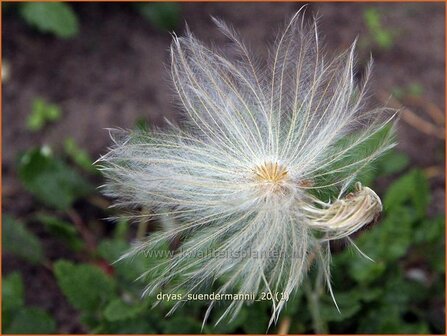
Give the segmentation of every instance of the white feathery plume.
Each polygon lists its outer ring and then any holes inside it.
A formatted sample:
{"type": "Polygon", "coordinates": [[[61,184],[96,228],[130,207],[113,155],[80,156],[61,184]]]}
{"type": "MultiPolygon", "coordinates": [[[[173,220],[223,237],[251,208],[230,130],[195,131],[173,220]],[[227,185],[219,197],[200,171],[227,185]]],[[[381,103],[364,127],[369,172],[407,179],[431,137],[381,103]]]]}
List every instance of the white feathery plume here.
{"type": "MultiPolygon", "coordinates": [[[[354,43],[348,50],[330,60],[322,53],[316,23],[306,25],[300,9],[277,39],[268,68],[261,69],[236,32],[221,21],[214,20],[219,28],[231,41],[237,56],[231,59],[220,52],[206,47],[188,31],[185,37],[174,36],[171,48],[171,76],[186,116],[180,127],[172,124],[162,131],[121,133],[110,152],[101,158],[103,172],[108,178],[106,193],[119,199],[119,205],[150,208],[154,216],[169,216],[171,220],[165,230],[137,243],[125,258],[157,248],[159,244],[175,238],[181,240],[181,247],[169,260],[158,266],[157,275],[147,286],[145,294],[150,294],[160,289],[193,293],[214,285],[217,293],[236,293],[240,294],[266,292],[272,294],[272,322],[276,321],[285,302],[274,295],[279,292],[287,297],[299,286],[315,255],[319,256],[330,291],[328,241],[347,237],[375,218],[382,209],[381,201],[374,191],[355,182],[358,172],[392,146],[392,127],[387,127],[395,112],[382,108],[367,110],[364,103],[371,64],[367,66],[363,83],[357,84],[354,78],[354,43]],[[338,193],[334,200],[326,195],[338,193]]],[[[230,303],[219,321],[229,315],[236,316],[244,301],[235,300],[230,303]]],[[[212,301],[206,314],[205,320],[216,302],[212,301]]],[[[156,271],[149,269],[146,275],[156,271]]]]}

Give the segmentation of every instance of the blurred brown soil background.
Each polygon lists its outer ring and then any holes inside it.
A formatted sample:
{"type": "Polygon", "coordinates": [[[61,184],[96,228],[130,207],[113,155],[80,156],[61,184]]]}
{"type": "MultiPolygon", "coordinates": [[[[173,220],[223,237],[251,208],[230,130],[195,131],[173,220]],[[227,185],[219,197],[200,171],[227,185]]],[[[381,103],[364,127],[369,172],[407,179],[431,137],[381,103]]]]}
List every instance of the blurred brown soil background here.
{"type": "MultiPolygon", "coordinates": [[[[144,117],[149,124],[163,126],[163,118],[174,119],[181,112],[173,105],[173,93],[166,68],[169,60],[168,49],[172,39],[169,33],[157,29],[125,4],[76,3],[72,5],[80,18],[80,35],[72,40],[61,40],[49,35],[38,33],[14,16],[3,17],[3,59],[9,61],[11,77],[3,84],[2,133],[3,211],[20,217],[27,215],[34,203],[30,195],[25,192],[16,175],[15,162],[18,153],[33,146],[50,143],[56,152],[60,150],[66,137],[71,136],[96,159],[111,144],[106,128],[133,128],[139,118],[144,117]],[[26,129],[25,121],[33,100],[37,95],[61,106],[63,113],[61,121],[47,126],[43,132],[33,133],[26,129]]],[[[389,51],[371,50],[375,61],[371,91],[372,100],[379,102],[392,93],[393,88],[417,82],[423,87],[422,102],[404,102],[413,113],[425,120],[431,121],[426,112],[427,106],[432,106],[439,111],[444,111],[444,3],[381,3],[367,4],[345,3],[313,3],[308,6],[307,15],[318,14],[320,21],[320,32],[324,36],[329,54],[348,47],[356,37],[367,34],[363,16],[364,9],[373,6],[381,10],[383,25],[397,32],[393,47],[389,51]]],[[[268,56],[266,45],[270,45],[280,27],[302,5],[297,3],[183,3],[181,7],[181,20],[176,32],[181,35],[187,22],[194,34],[204,41],[218,45],[227,42],[211,21],[210,16],[220,17],[234,26],[263,60],[268,56]]],[[[432,213],[444,213],[444,141],[438,136],[427,134],[401,119],[398,130],[398,148],[410,155],[412,165],[431,170],[432,213]]],[[[75,312],[64,299],[50,273],[31,265],[24,265],[12,256],[3,260],[3,273],[15,269],[22,270],[28,287],[27,302],[45,308],[54,313],[65,333],[84,331],[74,316],[75,312]]],[[[44,240],[47,254],[60,257],[68,251],[49,238],[44,240]]],[[[360,49],[360,68],[369,55],[370,49],[360,49]]]]}

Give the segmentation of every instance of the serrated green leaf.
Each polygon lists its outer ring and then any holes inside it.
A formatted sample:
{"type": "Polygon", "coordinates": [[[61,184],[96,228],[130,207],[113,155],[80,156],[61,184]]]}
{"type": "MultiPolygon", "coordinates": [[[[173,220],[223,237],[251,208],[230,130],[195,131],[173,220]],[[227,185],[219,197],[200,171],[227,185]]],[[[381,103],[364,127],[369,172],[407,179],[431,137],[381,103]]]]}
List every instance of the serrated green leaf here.
{"type": "Polygon", "coordinates": [[[66,210],[71,207],[74,201],[81,197],[85,196],[91,192],[92,188],[88,182],[74,170],[67,165],[62,161],[54,157],[46,146],[41,149],[33,149],[26,152],[20,159],[18,170],[19,177],[26,189],[42,202],[50,206],[60,210],[66,210]]]}
{"type": "Polygon", "coordinates": [[[52,33],[61,38],[70,38],[76,36],[79,31],[79,26],[77,17],[69,4],[61,2],[37,2],[33,3],[22,3],[20,9],[20,13],[24,20],[30,25],[40,30],[38,31],[52,33]]]}
{"type": "Polygon", "coordinates": [[[412,228],[414,221],[413,211],[407,208],[402,207],[393,209],[393,212],[387,214],[385,218],[369,231],[363,233],[356,241],[356,245],[371,258],[376,262],[372,262],[362,257],[355,258],[348,264],[350,276],[360,283],[369,283],[380,277],[385,271],[388,263],[392,262],[404,256],[411,245],[414,232],[412,228]]]}
{"type": "Polygon", "coordinates": [[[421,327],[421,323],[409,323],[404,320],[404,316],[415,303],[422,302],[427,296],[427,289],[422,285],[416,282],[405,279],[401,271],[396,271],[387,273],[387,277],[384,283],[383,294],[378,299],[368,312],[364,315],[360,315],[359,328],[357,331],[361,333],[401,333],[405,334],[410,333],[414,333],[421,327]]]}
{"type": "Polygon", "coordinates": [[[410,201],[417,211],[418,216],[422,218],[425,216],[430,197],[428,183],[426,178],[420,170],[412,170],[412,171],[403,176],[393,183],[388,189],[383,202],[385,210],[389,209],[390,211],[394,208],[398,207],[410,201]]]}
{"type": "Polygon", "coordinates": [[[180,8],[178,4],[170,2],[170,3],[155,2],[153,3],[135,3],[135,7],[143,17],[156,27],[163,30],[170,30],[174,29],[177,25],[180,17],[180,8]]]}
{"type": "Polygon", "coordinates": [[[59,286],[70,303],[76,308],[82,311],[91,312],[97,309],[114,297],[115,293],[115,284],[112,278],[105,274],[102,270],[95,266],[87,264],[82,264],[76,265],[68,261],[60,260],[54,264],[54,271],[59,286]]]}
{"type": "Polygon", "coordinates": [[[3,251],[11,253],[34,263],[41,262],[44,258],[43,248],[39,239],[23,225],[24,224],[7,215],[3,215],[2,220],[2,237],[3,251]]]}
{"type": "MultiPolygon", "coordinates": [[[[140,277],[144,273],[154,267],[159,263],[165,261],[168,255],[168,249],[167,245],[161,244],[157,250],[151,255],[141,254],[128,259],[116,262],[123,254],[129,250],[130,246],[128,243],[121,240],[103,240],[98,247],[99,254],[110,263],[114,263],[113,266],[116,271],[118,276],[125,281],[134,283],[136,279],[140,277]]],[[[155,276],[156,272],[155,269],[150,275],[155,276]]]]}
{"type": "Polygon", "coordinates": [[[134,304],[130,304],[125,302],[121,299],[115,299],[109,303],[106,307],[104,311],[104,316],[107,320],[112,322],[134,318],[142,312],[145,308],[141,301],[139,302],[135,302],[134,304]]]}
{"type": "Polygon", "coordinates": [[[119,262],[115,262],[131,247],[128,243],[122,240],[110,240],[106,239],[101,242],[98,247],[98,254],[102,257],[108,262],[112,264],[117,274],[118,278],[128,282],[134,282],[146,269],[145,267],[141,267],[140,262],[141,258],[137,257],[137,260],[135,264],[135,259],[131,260],[124,260],[119,262]]]}
{"type": "Polygon", "coordinates": [[[21,309],[14,318],[9,327],[5,331],[6,334],[50,334],[56,332],[56,325],[55,321],[52,316],[45,311],[39,308],[27,308],[29,307],[21,309]]]}

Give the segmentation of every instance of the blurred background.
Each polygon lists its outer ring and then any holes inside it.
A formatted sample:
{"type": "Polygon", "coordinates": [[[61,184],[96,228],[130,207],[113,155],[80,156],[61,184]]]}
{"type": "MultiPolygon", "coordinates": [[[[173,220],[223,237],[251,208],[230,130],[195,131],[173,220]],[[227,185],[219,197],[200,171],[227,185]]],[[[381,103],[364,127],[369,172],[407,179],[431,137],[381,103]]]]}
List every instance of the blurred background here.
{"type": "MultiPolygon", "coordinates": [[[[145,282],[134,281],[153,261],[138,257],[131,263],[111,264],[129,245],[130,241],[152,230],[154,224],[143,222],[130,225],[124,220],[114,222],[104,218],[116,215],[116,211],[108,208],[112,200],[102,197],[96,188],[104,181],[92,164],[111,142],[106,128],[127,128],[163,126],[164,118],[175,119],[181,112],[175,106],[167,69],[172,30],[181,36],[187,23],[194,34],[205,42],[223,46],[227,41],[214,26],[209,16],[221,17],[237,29],[261,59],[265,59],[276,34],[289,17],[301,7],[299,3],[2,3],[2,249],[2,333],[200,333],[205,303],[189,302],[171,317],[164,317],[174,302],[165,302],[151,310],[155,298],[139,299],[145,282]]],[[[333,287],[341,312],[337,312],[326,290],[313,290],[312,295],[300,290],[290,300],[277,325],[270,328],[269,333],[444,333],[445,272],[444,239],[445,185],[444,166],[445,119],[444,114],[445,11],[443,3],[310,3],[305,16],[318,15],[328,54],[333,54],[348,47],[358,36],[358,69],[360,74],[371,53],[375,61],[370,102],[402,109],[397,133],[398,147],[375,163],[373,168],[362,176],[363,182],[377,190],[384,203],[385,210],[380,220],[355,235],[355,240],[360,249],[376,261],[372,264],[344,242],[333,243],[333,287]]],[[[243,309],[236,320],[213,327],[219,311],[213,313],[203,333],[265,333],[270,315],[268,302],[258,302],[243,309]]]]}

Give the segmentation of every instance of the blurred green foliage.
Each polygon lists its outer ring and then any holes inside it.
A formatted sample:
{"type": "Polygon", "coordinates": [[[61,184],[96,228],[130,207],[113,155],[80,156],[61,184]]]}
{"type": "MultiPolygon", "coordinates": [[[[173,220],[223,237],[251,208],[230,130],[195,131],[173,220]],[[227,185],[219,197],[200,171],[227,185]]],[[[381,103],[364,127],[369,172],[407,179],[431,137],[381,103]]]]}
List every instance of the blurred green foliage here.
{"type": "Polygon", "coordinates": [[[44,257],[42,245],[39,239],[31,232],[27,228],[23,223],[8,215],[4,215],[2,218],[2,241],[3,251],[11,253],[16,255],[29,261],[29,262],[36,263],[43,261],[44,257]]]}
{"type": "Polygon", "coordinates": [[[398,99],[402,99],[410,96],[413,97],[418,97],[422,96],[424,92],[424,88],[421,84],[417,82],[414,82],[404,86],[397,86],[393,88],[391,92],[394,97],[398,99]]]}
{"type": "MultiPolygon", "coordinates": [[[[75,10],[71,4],[64,2],[25,2],[16,4],[10,3],[2,3],[2,8],[4,12],[17,12],[20,17],[30,26],[42,33],[48,33],[62,39],[71,39],[78,36],[81,29],[81,25],[75,10]]],[[[167,31],[175,29],[180,20],[180,7],[177,3],[171,2],[154,2],[150,3],[144,2],[135,2],[130,5],[144,18],[152,25],[160,30],[167,31]]]]}
{"type": "MultiPolygon", "coordinates": [[[[8,215],[3,215],[3,250],[35,264],[50,264],[60,290],[74,308],[78,310],[80,322],[92,333],[201,333],[203,313],[206,306],[204,302],[188,302],[171,316],[165,317],[176,301],[163,300],[152,310],[156,297],[141,298],[141,293],[153,274],[138,278],[146,271],[164,259],[152,259],[142,255],[126,261],[115,262],[130,246],[129,241],[133,235],[126,220],[116,223],[113,230],[104,236],[93,251],[88,250],[81,234],[67,215],[76,200],[98,195],[87,180],[97,174],[91,170],[91,159],[70,139],[65,144],[65,155],[71,158],[72,166],[46,148],[32,149],[23,154],[18,163],[19,177],[26,188],[45,206],[24,223],[8,215]],[[59,259],[48,261],[39,238],[32,232],[30,224],[38,225],[54,238],[64,243],[81,262],[59,259]]],[[[341,313],[336,308],[329,294],[323,290],[315,294],[322,326],[332,333],[443,333],[443,315],[436,315],[436,306],[443,303],[444,287],[444,216],[429,218],[426,211],[431,198],[428,182],[422,171],[408,168],[409,160],[405,154],[392,150],[376,161],[361,177],[363,183],[370,185],[381,179],[394,179],[383,196],[384,212],[381,220],[357,235],[354,240],[356,246],[375,261],[370,261],[360,255],[355,247],[346,242],[347,246],[335,249],[332,266],[333,291],[341,313]]],[[[39,308],[27,306],[24,297],[26,287],[20,274],[15,272],[4,276],[3,304],[4,330],[23,333],[50,332],[56,329],[54,320],[49,313],[39,308]],[[25,318],[29,323],[21,323],[25,318]]],[[[235,320],[214,325],[223,307],[216,306],[202,332],[207,333],[265,333],[270,315],[269,302],[257,302],[243,307],[235,320]]],[[[316,332],[307,294],[300,289],[290,299],[281,318],[290,318],[290,333],[303,333],[316,332]]],[[[317,274],[313,270],[306,281],[313,282],[317,274]]],[[[86,225],[92,228],[94,217],[86,225]]],[[[169,247],[161,246],[166,252],[169,247]]]]}
{"type": "Polygon", "coordinates": [[[393,47],[396,34],[392,30],[385,28],[382,22],[382,13],[376,8],[372,7],[366,9],[363,14],[364,21],[368,31],[367,40],[368,40],[368,44],[372,44],[383,50],[389,50],[393,47]]]}
{"type": "Polygon", "coordinates": [[[24,153],[19,159],[18,174],[26,189],[36,197],[40,201],[48,206],[61,210],[66,210],[70,208],[76,200],[90,193],[92,188],[88,181],[84,178],[76,171],[59,158],[54,157],[50,148],[46,146],[39,149],[31,149],[24,153]]]}
{"type": "Polygon", "coordinates": [[[169,2],[157,2],[149,3],[141,2],[137,2],[132,4],[138,12],[152,24],[152,25],[161,30],[173,30],[178,25],[180,17],[180,7],[177,3],[169,2]]]}
{"type": "Polygon", "coordinates": [[[60,241],[68,245],[71,250],[78,252],[82,250],[85,246],[83,241],[78,232],[71,222],[66,221],[55,216],[43,213],[40,213],[35,216],[35,221],[42,225],[46,232],[53,236],[60,241]]]}
{"type": "Polygon", "coordinates": [[[420,308],[430,306],[438,295],[443,295],[444,287],[443,281],[444,271],[444,216],[427,219],[427,209],[430,195],[427,181],[421,170],[411,170],[391,184],[384,196],[384,217],[376,226],[361,234],[355,241],[356,245],[375,261],[371,262],[363,258],[353,258],[351,249],[347,249],[333,257],[333,280],[337,297],[345,292],[350,301],[349,306],[358,305],[358,311],[353,318],[345,319],[334,328],[339,331],[353,328],[358,333],[430,333],[430,312],[420,308]],[[415,270],[421,277],[412,277],[415,270]],[[423,239],[416,239],[419,235],[423,239]],[[365,293],[369,298],[364,298],[365,293]]]}
{"type": "Polygon", "coordinates": [[[62,114],[61,110],[58,105],[48,103],[47,101],[41,98],[36,98],[33,102],[31,112],[28,116],[26,122],[26,127],[31,131],[38,131],[42,129],[47,123],[54,122],[60,119],[62,114]]]}
{"type": "Polygon", "coordinates": [[[52,316],[40,308],[25,306],[25,287],[21,274],[14,272],[2,277],[2,329],[4,334],[22,334],[33,333],[37,334],[54,333],[56,332],[56,323],[52,316]]]}
{"type": "Polygon", "coordinates": [[[22,18],[30,25],[42,32],[51,33],[60,38],[71,38],[75,36],[79,33],[79,23],[76,15],[69,4],[61,2],[29,2],[20,4],[19,12],[22,18]]]}
{"type": "Polygon", "coordinates": [[[87,151],[80,148],[72,137],[68,137],[64,142],[64,146],[65,154],[75,163],[80,167],[86,171],[93,173],[97,172],[97,169],[93,166],[93,161],[87,151]]]}
{"type": "MultiPolygon", "coordinates": [[[[2,237],[3,251],[27,262],[36,267],[44,267],[54,275],[60,291],[79,313],[79,320],[90,333],[169,333],[266,333],[271,309],[266,301],[244,306],[234,321],[214,325],[222,311],[222,307],[216,307],[202,331],[202,320],[206,305],[200,302],[187,302],[173,316],[165,317],[176,302],[164,300],[152,309],[156,297],[141,298],[141,294],[153,274],[138,278],[146,271],[161,261],[139,256],[127,261],[114,263],[129,247],[133,234],[125,220],[100,228],[97,219],[113,215],[113,211],[96,206],[94,211],[88,199],[99,196],[91,180],[97,178],[98,172],[87,152],[70,137],[64,141],[64,155],[55,155],[48,146],[30,149],[20,155],[17,168],[18,176],[26,190],[39,202],[38,210],[25,218],[16,218],[7,213],[2,216],[2,237]],[[42,237],[47,235],[63,244],[71,254],[72,259],[48,259],[42,237]],[[72,211],[78,207],[89,207],[81,219],[84,229],[96,233],[98,243],[90,250],[84,234],[74,222],[72,211]]],[[[333,255],[332,282],[340,313],[327,292],[317,292],[316,301],[322,326],[332,333],[444,333],[443,307],[445,263],[444,248],[444,216],[429,217],[426,210],[430,201],[430,191],[427,179],[421,170],[408,168],[409,160],[405,154],[391,150],[360,175],[362,183],[369,186],[382,179],[394,180],[383,195],[384,212],[381,220],[356,235],[354,242],[358,248],[372,258],[374,263],[362,257],[354,246],[336,247],[333,255]]],[[[51,312],[26,304],[27,282],[34,281],[33,275],[12,272],[3,275],[2,296],[2,325],[4,333],[54,333],[59,329],[51,312]]],[[[3,9],[17,6],[19,15],[30,25],[42,32],[53,34],[60,38],[71,38],[79,35],[80,27],[75,11],[69,3],[34,3],[2,4],[3,9]]],[[[290,318],[290,333],[308,333],[316,331],[308,297],[301,288],[290,299],[281,319],[290,318]]],[[[171,30],[179,23],[180,7],[174,3],[133,3],[133,7],[154,26],[163,30],[171,30]]],[[[368,32],[368,42],[383,50],[391,50],[395,41],[395,32],[383,26],[382,15],[377,9],[370,8],[364,11],[364,19],[368,32]]],[[[26,122],[27,129],[34,132],[40,131],[49,123],[60,120],[62,113],[58,106],[37,97],[26,122]]],[[[356,149],[359,153],[374,150],[390,130],[385,129],[363,146],[356,149]]],[[[394,92],[395,96],[420,95],[423,88],[415,83],[394,92]]],[[[307,281],[312,284],[317,276],[312,270],[307,281]]],[[[350,154],[349,162],[356,162],[356,152],[350,154]]],[[[278,328],[272,327],[270,333],[278,328]]]]}

